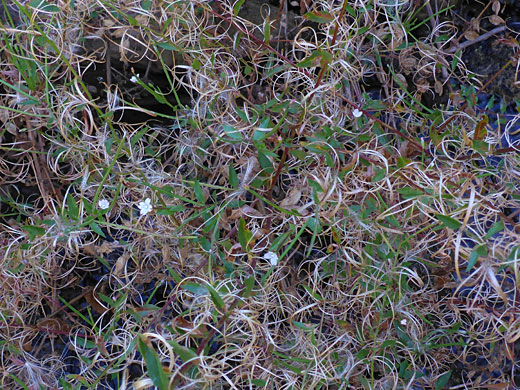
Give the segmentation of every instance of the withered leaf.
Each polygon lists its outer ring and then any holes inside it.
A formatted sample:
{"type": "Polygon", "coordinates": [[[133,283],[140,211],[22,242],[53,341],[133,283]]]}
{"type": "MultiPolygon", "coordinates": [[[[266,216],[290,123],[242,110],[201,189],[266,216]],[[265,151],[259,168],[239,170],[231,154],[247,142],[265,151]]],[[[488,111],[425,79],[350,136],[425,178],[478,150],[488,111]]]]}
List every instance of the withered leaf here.
{"type": "Polygon", "coordinates": [[[464,36],[467,40],[472,41],[478,38],[479,36],[479,35],[476,31],[472,30],[467,30],[464,34],[464,36]]]}

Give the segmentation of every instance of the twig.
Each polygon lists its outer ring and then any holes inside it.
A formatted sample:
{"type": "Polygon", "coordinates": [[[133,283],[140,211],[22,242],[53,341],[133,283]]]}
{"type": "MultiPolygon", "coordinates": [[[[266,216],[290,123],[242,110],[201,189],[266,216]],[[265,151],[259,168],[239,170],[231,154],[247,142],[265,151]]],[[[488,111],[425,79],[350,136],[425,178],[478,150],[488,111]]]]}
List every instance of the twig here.
{"type": "Polygon", "coordinates": [[[493,29],[483,34],[474,40],[469,41],[469,40],[457,45],[452,47],[446,51],[447,53],[452,54],[459,50],[467,47],[476,43],[486,40],[490,37],[506,30],[508,28],[505,26],[501,26],[493,29]]]}

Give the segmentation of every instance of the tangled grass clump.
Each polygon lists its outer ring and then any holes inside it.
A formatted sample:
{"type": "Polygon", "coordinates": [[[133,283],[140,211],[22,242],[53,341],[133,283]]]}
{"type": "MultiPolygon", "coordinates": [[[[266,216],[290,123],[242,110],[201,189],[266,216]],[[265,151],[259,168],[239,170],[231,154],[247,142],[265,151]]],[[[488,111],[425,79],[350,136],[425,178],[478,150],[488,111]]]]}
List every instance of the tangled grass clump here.
{"type": "MultiPolygon", "coordinates": [[[[479,84],[463,62],[460,26],[453,18],[452,2],[316,1],[287,2],[249,1],[131,1],[33,2],[26,4],[4,0],[1,15],[2,52],[0,66],[1,142],[0,223],[1,263],[0,388],[126,389],[173,388],[372,389],[514,388],[519,386],[518,251],[519,220],[517,112],[511,107],[498,111],[479,100],[490,81],[479,84]]],[[[508,8],[499,4],[480,12],[495,21],[508,8]]]]}

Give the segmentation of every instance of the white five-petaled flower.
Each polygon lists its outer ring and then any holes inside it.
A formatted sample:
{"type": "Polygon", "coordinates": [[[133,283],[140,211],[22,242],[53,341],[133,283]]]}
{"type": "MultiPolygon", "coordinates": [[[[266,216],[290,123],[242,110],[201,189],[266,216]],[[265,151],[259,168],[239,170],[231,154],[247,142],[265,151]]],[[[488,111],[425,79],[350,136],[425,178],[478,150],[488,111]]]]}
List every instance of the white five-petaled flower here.
{"type": "Polygon", "coordinates": [[[401,325],[406,326],[407,324],[407,320],[406,319],[402,319],[400,322],[401,325]]]}
{"type": "Polygon", "coordinates": [[[140,215],[142,216],[147,214],[152,211],[153,208],[151,204],[151,199],[149,198],[147,198],[143,201],[139,202],[138,207],[140,211],[140,215]]]}
{"type": "Polygon", "coordinates": [[[137,75],[133,75],[130,79],[130,82],[134,83],[138,83],[137,82],[139,78],[139,74],[135,74],[137,75]]]}
{"type": "Polygon", "coordinates": [[[278,261],[279,259],[277,254],[271,251],[269,251],[265,253],[263,257],[265,260],[269,261],[272,266],[276,266],[278,263],[278,261]]]}
{"type": "Polygon", "coordinates": [[[100,199],[98,203],[99,208],[103,210],[105,210],[109,208],[110,204],[108,200],[104,199],[100,199]]]}
{"type": "Polygon", "coordinates": [[[353,116],[356,118],[358,118],[362,116],[363,114],[364,113],[357,108],[355,108],[352,112],[353,116]]]}

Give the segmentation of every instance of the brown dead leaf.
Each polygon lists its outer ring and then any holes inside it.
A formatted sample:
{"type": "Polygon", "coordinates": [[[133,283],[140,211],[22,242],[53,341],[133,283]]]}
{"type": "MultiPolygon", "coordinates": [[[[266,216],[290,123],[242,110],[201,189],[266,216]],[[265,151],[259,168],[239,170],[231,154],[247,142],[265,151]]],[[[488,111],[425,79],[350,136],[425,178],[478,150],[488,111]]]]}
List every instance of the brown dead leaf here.
{"type": "Polygon", "coordinates": [[[91,308],[95,310],[98,314],[103,314],[108,310],[110,310],[100,303],[100,302],[97,298],[95,290],[92,288],[88,288],[88,290],[85,294],[85,299],[91,308]]]}
{"type": "Polygon", "coordinates": [[[306,13],[309,8],[311,1],[312,0],[300,0],[300,13],[302,16],[306,13]]]}
{"type": "Polygon", "coordinates": [[[181,316],[177,316],[179,317],[174,318],[171,325],[175,328],[177,328],[186,332],[189,332],[192,336],[201,338],[205,336],[204,329],[199,326],[200,327],[195,327],[195,326],[192,322],[188,321],[181,316]]]}
{"type": "Polygon", "coordinates": [[[505,345],[505,354],[508,359],[512,361],[514,360],[514,355],[513,351],[512,344],[506,342],[505,345]]]}
{"type": "Polygon", "coordinates": [[[500,8],[501,6],[499,0],[494,0],[492,5],[492,9],[496,16],[500,12],[500,8]]]}
{"type": "Polygon", "coordinates": [[[405,35],[406,35],[401,25],[395,24],[397,25],[391,25],[395,27],[396,28],[392,28],[392,39],[389,46],[392,50],[396,50],[402,43],[404,40],[405,35]]]}
{"type": "Polygon", "coordinates": [[[479,35],[476,31],[472,30],[468,30],[464,33],[464,37],[469,41],[473,41],[479,37],[479,35]]]}
{"type": "Polygon", "coordinates": [[[398,73],[395,75],[399,82],[400,86],[403,88],[407,88],[408,86],[407,81],[404,75],[400,73],[398,73]]]}
{"type": "Polygon", "coordinates": [[[106,344],[102,337],[96,337],[96,344],[101,354],[106,357],[109,357],[110,355],[106,347],[106,344]]]}
{"type": "Polygon", "coordinates": [[[58,318],[44,318],[38,321],[38,327],[46,330],[52,333],[53,331],[56,333],[69,332],[71,328],[71,327],[62,320],[58,318]]]}
{"type": "Polygon", "coordinates": [[[400,65],[403,70],[410,71],[414,69],[417,65],[417,59],[414,57],[410,55],[411,56],[401,57],[400,60],[400,65]]]}
{"type": "Polygon", "coordinates": [[[104,18],[102,21],[103,26],[109,28],[114,26],[115,25],[115,21],[112,19],[108,18],[104,18]]]}
{"type": "Polygon", "coordinates": [[[438,80],[435,82],[434,89],[437,95],[442,95],[443,91],[443,84],[438,80]]]}
{"type": "Polygon", "coordinates": [[[129,257],[129,255],[125,253],[117,259],[117,260],[114,267],[114,275],[116,276],[120,276],[126,265],[128,261],[129,257]]]}
{"type": "Polygon", "coordinates": [[[94,244],[89,244],[83,247],[83,252],[88,255],[93,257],[97,257],[98,255],[98,253],[94,244]]]}
{"type": "Polygon", "coordinates": [[[96,246],[95,249],[97,255],[102,255],[111,253],[113,249],[113,247],[109,242],[105,241],[99,246],[96,246]]]}
{"type": "Polygon", "coordinates": [[[430,85],[428,81],[425,79],[420,79],[415,83],[416,85],[417,91],[421,93],[425,93],[430,89],[430,85]]]}
{"type": "Polygon", "coordinates": [[[148,15],[140,14],[135,17],[135,18],[138,24],[145,26],[148,26],[149,24],[150,18],[148,15]]]}
{"type": "Polygon", "coordinates": [[[253,218],[262,218],[263,216],[259,211],[249,206],[245,205],[238,209],[233,210],[231,214],[228,219],[231,220],[235,220],[245,216],[253,218]]]}
{"type": "Polygon", "coordinates": [[[455,107],[463,103],[464,102],[464,98],[458,93],[450,93],[450,99],[455,107]]]}
{"type": "Polygon", "coordinates": [[[490,23],[496,26],[505,24],[505,23],[504,19],[497,15],[493,15],[489,17],[489,19],[490,23]]]}
{"type": "Polygon", "coordinates": [[[470,21],[468,30],[472,30],[478,33],[480,32],[480,19],[476,18],[474,18],[470,21]]]}
{"type": "Polygon", "coordinates": [[[508,383],[502,382],[504,383],[488,384],[487,383],[486,388],[489,390],[497,390],[506,389],[509,387],[509,383],[508,383]]]}
{"type": "Polygon", "coordinates": [[[297,205],[301,198],[302,193],[301,189],[295,186],[288,191],[287,195],[281,202],[280,207],[285,208],[292,207],[297,205]]]}
{"type": "Polygon", "coordinates": [[[170,247],[168,245],[164,245],[161,250],[161,253],[163,258],[166,263],[169,263],[169,260],[172,258],[171,253],[170,247]]]}
{"type": "Polygon", "coordinates": [[[399,152],[402,157],[406,158],[412,155],[413,151],[413,146],[412,148],[409,142],[410,141],[404,140],[399,146],[399,152]]]}

